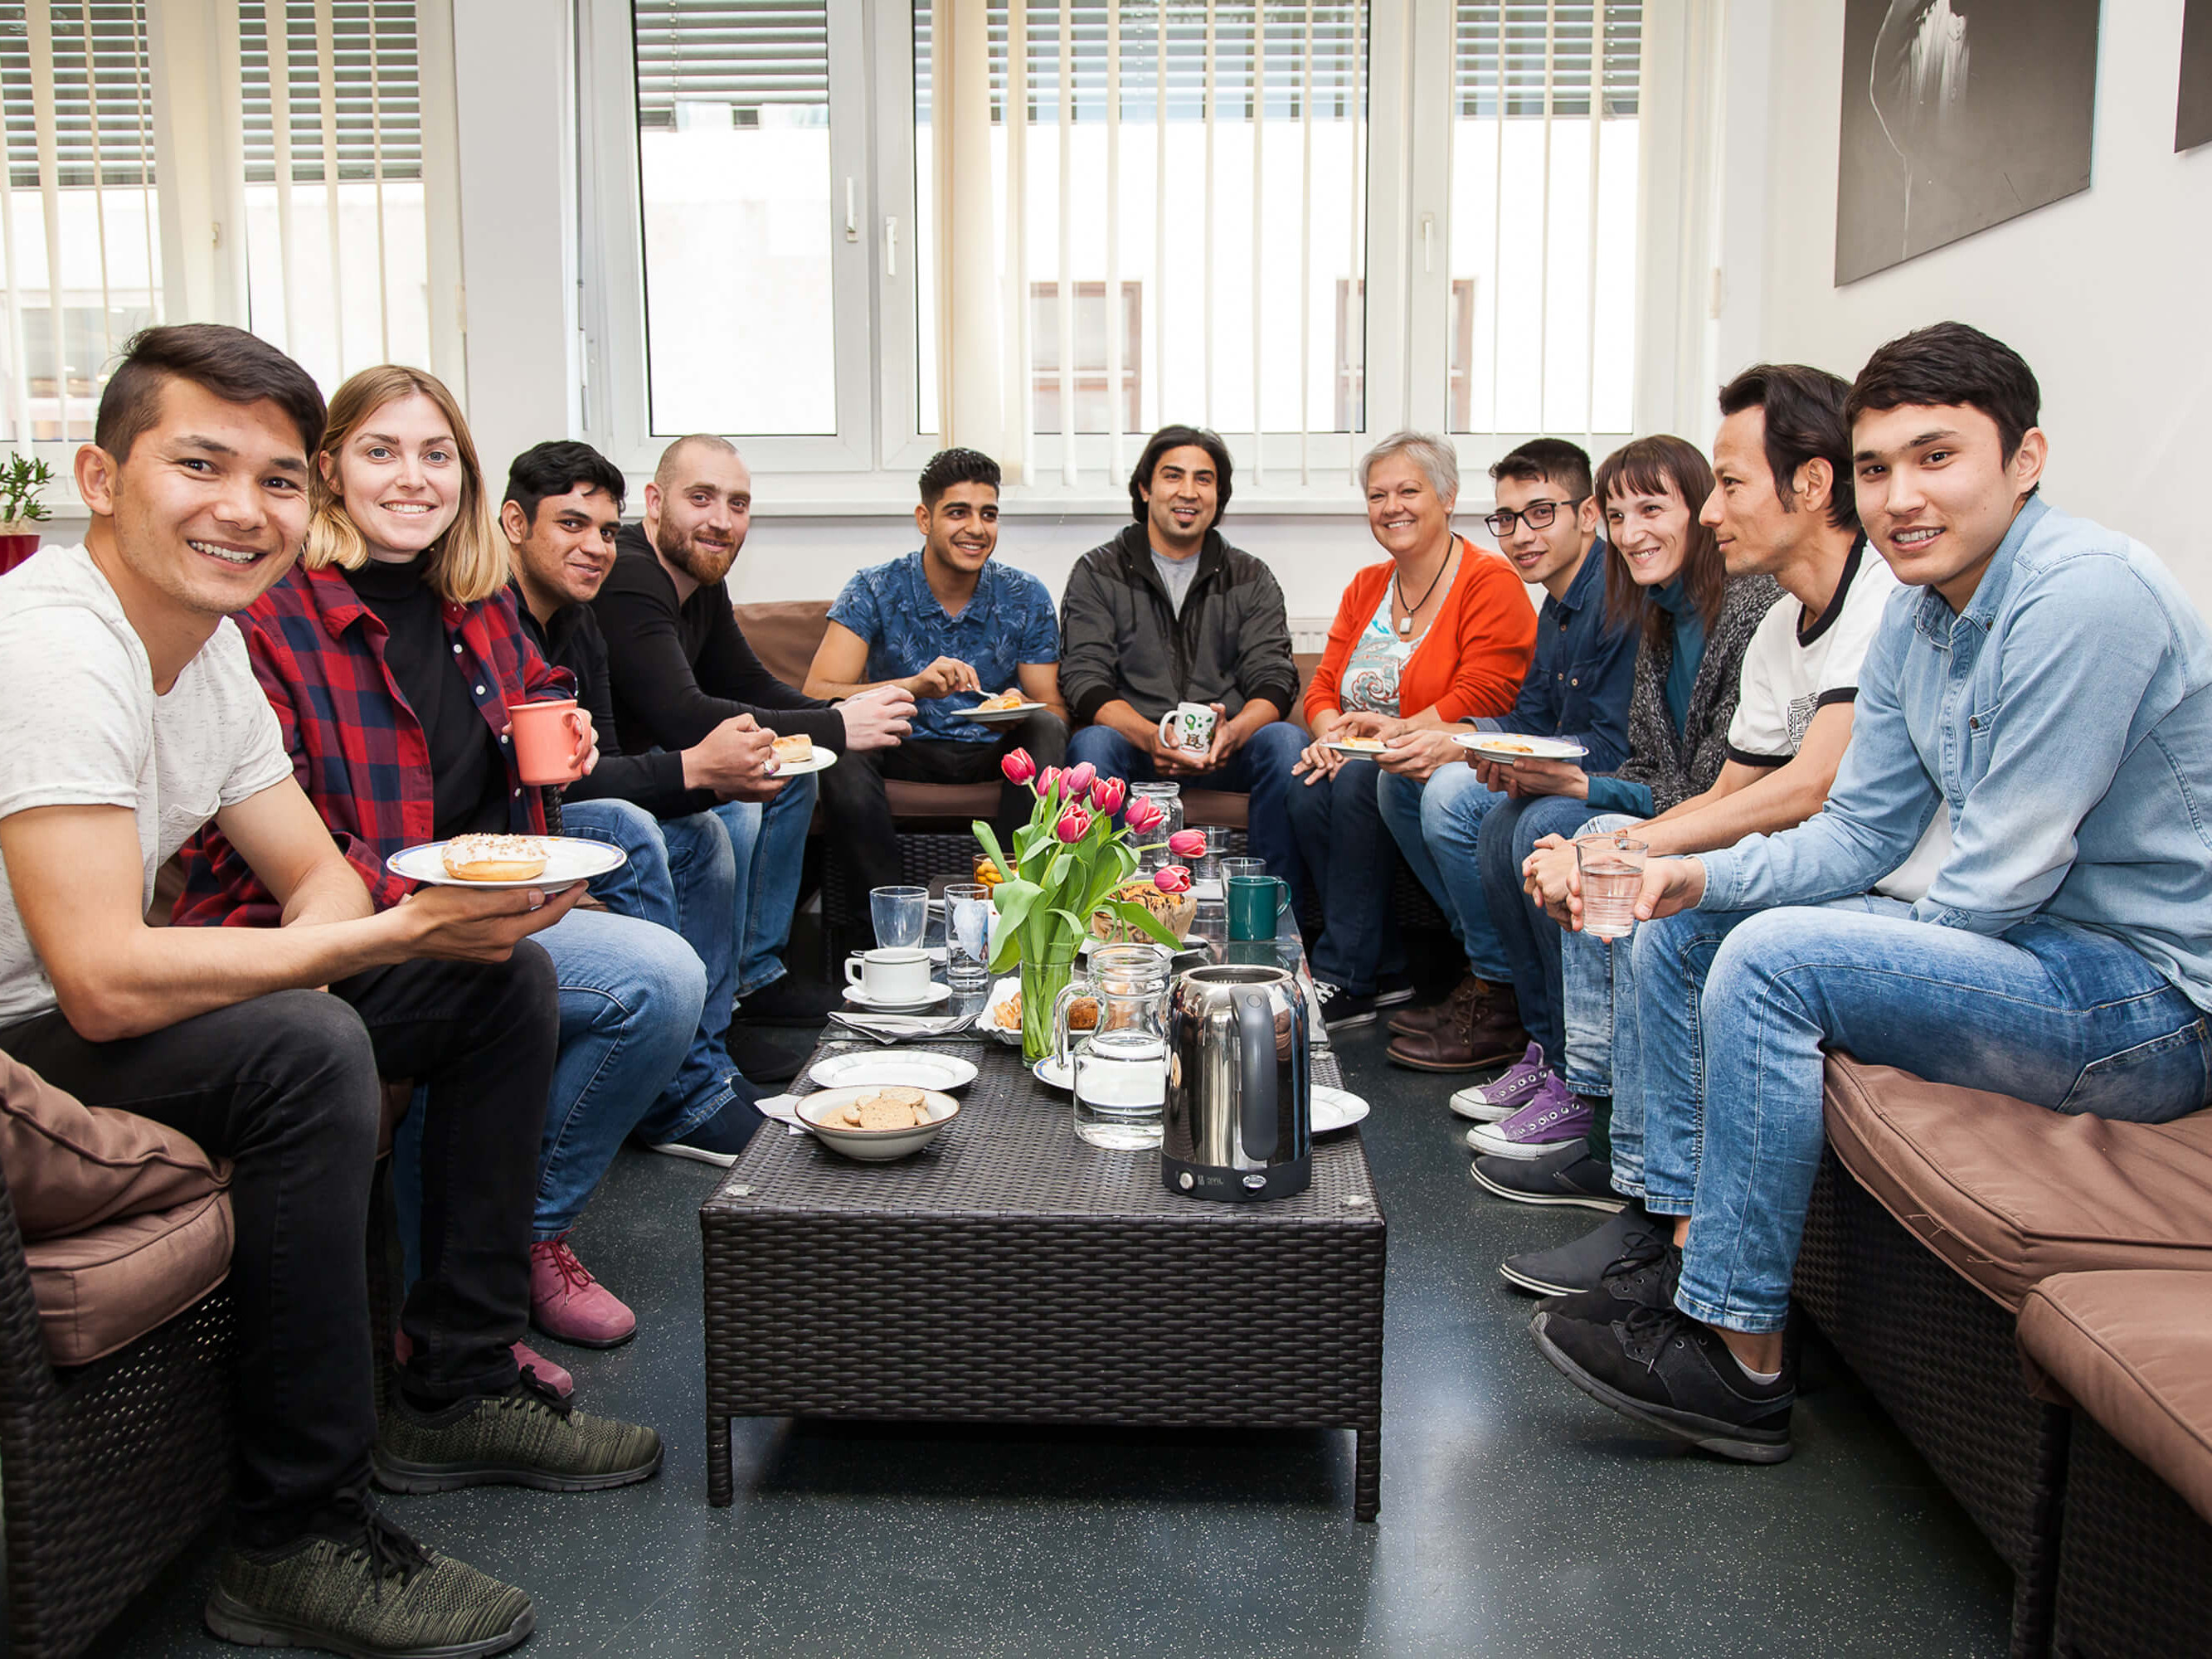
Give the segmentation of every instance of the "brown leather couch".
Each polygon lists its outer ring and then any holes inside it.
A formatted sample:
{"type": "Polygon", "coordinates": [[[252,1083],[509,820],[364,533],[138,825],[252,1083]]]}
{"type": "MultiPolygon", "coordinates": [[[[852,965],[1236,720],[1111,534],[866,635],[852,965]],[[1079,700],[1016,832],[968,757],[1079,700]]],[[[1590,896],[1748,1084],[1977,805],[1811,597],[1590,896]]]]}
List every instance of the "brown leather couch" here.
{"type": "MultiPolygon", "coordinates": [[[[827,625],[830,600],[807,600],[738,604],[734,611],[745,639],[771,672],[793,688],[803,686],[827,625]]],[[[996,785],[952,786],[887,780],[886,790],[895,817],[902,820],[940,820],[964,823],[975,817],[990,818],[997,810],[998,789],[996,785]]],[[[1187,823],[1219,824],[1240,830],[1247,826],[1247,797],[1240,793],[1192,788],[1182,796],[1187,823]]],[[[1302,684],[1309,681],[1321,658],[1317,652],[1297,656],[1302,684]]],[[[1304,726],[1303,709],[1291,711],[1289,718],[1304,726]]]]}
{"type": "MultiPolygon", "coordinates": [[[[1830,1152],[1816,1185],[1797,1277],[1798,1299],[1976,1520],[2016,1574],[2013,1651],[2160,1652],[2177,1610],[2212,1607],[2212,1109],[2160,1126],[2066,1115],[1994,1093],[1942,1085],[1837,1054],[1826,1066],[1826,1113],[1830,1152]],[[2124,1547],[2099,1546],[2087,1493],[2129,1453],[2182,1494],[2151,1476],[2123,1504],[2140,1522],[2124,1547]],[[2197,1585],[2195,1602],[2173,1591],[2134,1598],[2110,1594],[2112,1566],[2168,1562],[2167,1578],[2197,1585]],[[2101,1575],[2104,1594],[2083,1591],[2083,1574],[2101,1575]]],[[[2208,1651],[2201,1621],[2175,1653],[2208,1651]]]]}

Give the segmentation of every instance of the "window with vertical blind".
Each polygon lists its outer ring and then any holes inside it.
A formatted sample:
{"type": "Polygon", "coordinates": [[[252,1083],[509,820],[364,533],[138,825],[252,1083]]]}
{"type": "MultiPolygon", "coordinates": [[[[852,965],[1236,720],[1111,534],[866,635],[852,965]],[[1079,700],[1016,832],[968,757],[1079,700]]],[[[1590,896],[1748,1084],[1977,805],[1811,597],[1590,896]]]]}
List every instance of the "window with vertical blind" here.
{"type": "Polygon", "coordinates": [[[411,0],[243,0],[237,7],[241,76],[240,114],[246,185],[248,294],[252,328],[305,364],[328,389],[360,368],[392,361],[428,366],[432,357],[421,82],[416,9],[411,0]]]}
{"type": "Polygon", "coordinates": [[[0,404],[4,404],[4,440],[14,444],[88,439],[109,362],[124,339],[161,314],[161,278],[154,119],[145,0],[66,4],[31,3],[0,5],[0,106],[3,106],[7,181],[0,198],[0,283],[4,283],[4,328],[0,328],[0,404]]]}
{"type": "Polygon", "coordinates": [[[1632,422],[1642,4],[1546,0],[1486,4],[1459,0],[1455,12],[1450,149],[1451,429],[1463,433],[1617,434],[1632,422]]]}

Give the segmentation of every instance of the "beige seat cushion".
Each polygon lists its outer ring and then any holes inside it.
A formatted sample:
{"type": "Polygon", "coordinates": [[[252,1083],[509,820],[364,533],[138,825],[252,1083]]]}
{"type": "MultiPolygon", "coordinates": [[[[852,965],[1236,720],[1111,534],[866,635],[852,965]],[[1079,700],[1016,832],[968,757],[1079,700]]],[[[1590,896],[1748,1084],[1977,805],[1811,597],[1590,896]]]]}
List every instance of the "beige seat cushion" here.
{"type": "Polygon", "coordinates": [[[2024,1353],[2123,1446],[2174,1488],[2209,1522],[2212,1522],[2212,1273],[2167,1270],[2066,1273],[2046,1279],[2028,1295],[2020,1313],[2019,1334],[2024,1353]]]}
{"type": "Polygon", "coordinates": [[[135,1215],[83,1231],[26,1244],[25,1251],[46,1341],[56,1365],[79,1365],[117,1351],[202,1299],[226,1279],[234,1243],[233,1218],[228,1193],[214,1192],[156,1212],[135,1215]]]}
{"type": "Polygon", "coordinates": [[[1960,1274],[2007,1308],[2017,1309],[2034,1285],[2055,1274],[2106,1269],[2212,1269],[2212,1110],[2156,1127],[2062,1114],[1994,1093],[1931,1084],[1906,1073],[1835,1055],[1826,1066],[1826,1119],[1828,1137],[1843,1164],[1890,1213],[1960,1274]]]}
{"type": "Polygon", "coordinates": [[[10,1057],[0,1054],[0,1163],[24,1237],[37,1240],[81,1231],[123,1217],[167,1210],[219,1191],[228,1182],[228,1162],[211,1158],[184,1133],[128,1112],[88,1107],[10,1057]]]}

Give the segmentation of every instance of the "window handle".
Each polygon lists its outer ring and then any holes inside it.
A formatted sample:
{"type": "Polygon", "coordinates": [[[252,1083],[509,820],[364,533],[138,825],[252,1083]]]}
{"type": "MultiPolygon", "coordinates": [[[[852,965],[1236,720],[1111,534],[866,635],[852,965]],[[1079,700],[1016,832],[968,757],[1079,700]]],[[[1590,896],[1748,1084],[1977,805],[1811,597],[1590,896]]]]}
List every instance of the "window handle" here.
{"type": "Polygon", "coordinates": [[[1433,270],[1432,258],[1436,216],[1431,212],[1422,214],[1420,220],[1420,232],[1423,251],[1423,268],[1425,274],[1433,270]]]}
{"type": "Polygon", "coordinates": [[[896,277],[897,273],[898,219],[895,216],[887,216],[884,222],[884,273],[887,277],[896,277]]]}
{"type": "Polygon", "coordinates": [[[845,181],[845,191],[846,195],[844,224],[845,239],[849,244],[859,240],[858,230],[856,185],[854,178],[848,176],[845,181]]]}

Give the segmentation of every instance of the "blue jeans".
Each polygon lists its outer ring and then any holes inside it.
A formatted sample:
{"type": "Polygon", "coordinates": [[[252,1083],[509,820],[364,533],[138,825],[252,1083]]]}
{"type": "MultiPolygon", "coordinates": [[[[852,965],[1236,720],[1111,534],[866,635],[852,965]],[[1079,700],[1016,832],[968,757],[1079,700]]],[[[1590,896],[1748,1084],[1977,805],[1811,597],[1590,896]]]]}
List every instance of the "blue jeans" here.
{"type": "Polygon", "coordinates": [[[733,937],[738,940],[735,994],[738,999],[760,990],[785,975],[784,957],[798,898],[807,835],[817,793],[817,778],[810,775],[791,781],[767,803],[726,802],[712,811],[726,830],[737,875],[733,937]]]}
{"type": "Polygon", "coordinates": [[[1899,902],[1871,896],[1820,907],[1785,907],[1754,913],[1689,913],[1636,930],[1646,1079],[1647,1204],[1656,1212],[1692,1216],[1676,1305],[1707,1323],[1751,1333],[1783,1329],[1810,1189],[1823,1148],[1823,1047],[1937,1082],[2004,1093],[2061,1112],[2162,1123],[2202,1108],[2212,1078],[2206,1016],[2125,943],[2059,921],[2032,920],[1995,937],[1911,920],[1899,902]]]}
{"type": "Polygon", "coordinates": [[[1384,831],[1376,781],[1381,769],[1371,760],[1351,757],[1331,778],[1295,780],[1287,793],[1289,816],[1314,899],[1322,916],[1322,931],[1309,949],[1313,975],[1354,995],[1372,995],[1378,974],[1402,971],[1403,954],[1390,912],[1390,888],[1396,865],[1390,838],[1384,831]]]}
{"type": "MultiPolygon", "coordinates": [[[[1261,728],[1224,765],[1212,772],[1179,778],[1184,787],[1249,794],[1247,840],[1250,854],[1264,860],[1270,872],[1291,882],[1295,899],[1304,899],[1304,873],[1289,820],[1286,795],[1291,784],[1291,769],[1309,741],[1304,733],[1287,721],[1273,721],[1261,728]]],[[[1103,775],[1119,776],[1132,783],[1154,781],[1157,773],[1150,756],[1109,726],[1093,725],[1077,730],[1069,739],[1066,756],[1070,767],[1088,762],[1103,775]]]]}
{"type": "Polygon", "coordinates": [[[1483,820],[1478,852],[1483,898],[1510,969],[1522,1026],[1541,1047],[1547,1062],[1555,1071],[1564,1067],[1565,1046],[1562,1006],[1562,928],[1522,890],[1521,867],[1539,839],[1550,833],[1570,836],[1591,816],[1586,802],[1566,797],[1550,796],[1506,801],[1492,808],[1483,820]]]}
{"type": "Polygon", "coordinates": [[[629,802],[597,800],[563,805],[568,833],[621,847],[629,857],[625,866],[592,882],[592,895],[617,914],[649,921],[680,934],[697,956],[706,975],[706,992],[696,1030],[677,1074],[638,1131],[654,1143],[678,1139],[716,1115],[733,1097],[750,1104],[758,1093],[738,1073],[725,1045],[734,999],[737,867],[728,834],[719,817],[707,811],[665,820],[629,802]]]}
{"type": "MultiPolygon", "coordinates": [[[[1610,1097],[1613,1185],[1626,1195],[1642,1196],[1644,1148],[1640,1033],[1633,963],[1633,937],[1610,942],[1586,933],[1561,931],[1564,1078],[1571,1091],[1590,1097],[1610,1097]]],[[[1577,836],[1602,833],[1640,821],[1626,814],[1603,814],[1586,821],[1575,833],[1577,836]]]]}
{"type": "Polygon", "coordinates": [[[1424,786],[1378,770],[1378,803],[1384,821],[1412,869],[1443,911],[1475,976],[1495,984],[1510,981],[1512,968],[1490,918],[1480,874],[1479,851],[1482,824],[1492,810],[1509,798],[1482,787],[1471,766],[1452,765],[1439,769],[1424,786]]]}

